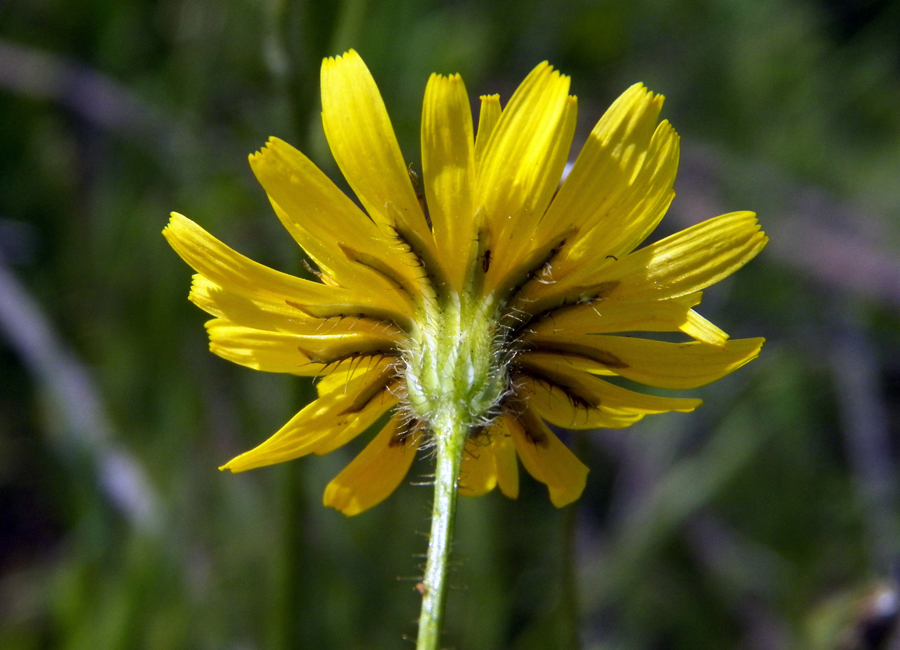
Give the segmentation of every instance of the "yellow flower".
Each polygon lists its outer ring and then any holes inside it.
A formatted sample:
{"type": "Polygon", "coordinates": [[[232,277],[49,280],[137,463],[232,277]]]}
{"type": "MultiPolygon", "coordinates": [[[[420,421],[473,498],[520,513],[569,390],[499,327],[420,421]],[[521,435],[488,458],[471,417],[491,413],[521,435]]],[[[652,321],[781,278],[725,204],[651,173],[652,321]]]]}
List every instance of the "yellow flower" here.
{"type": "Polygon", "coordinates": [[[279,219],[317,267],[318,283],[266,268],[233,251],[188,219],[175,213],[163,234],[182,258],[196,270],[189,299],[216,318],[207,323],[212,353],[257,370],[318,377],[318,397],[269,439],[223,466],[235,472],[334,450],[392,413],[370,444],[327,486],[323,502],[351,516],[381,502],[400,484],[434,425],[454,412],[469,429],[459,482],[460,494],[481,495],[497,487],[510,498],[518,495],[517,455],[530,475],[547,485],[552,502],[560,507],[580,497],[588,471],[545,423],[572,429],[622,428],[652,413],[693,410],[701,400],[641,394],[602,379],[611,375],[665,389],[689,389],[714,381],[758,356],[763,339],[735,340],[691,309],[701,300],[701,290],[737,270],[759,252],[767,241],[752,213],[738,212],[717,217],[645,247],[635,249],[659,223],[672,199],[679,152],[678,136],[667,122],[656,123],[664,99],[638,84],[625,91],[595,126],[565,181],[559,186],[574,132],[577,102],[569,93],[569,80],[544,63],[534,68],[501,111],[498,95],[482,97],[477,136],[462,78],[432,75],[426,88],[421,125],[423,192],[417,193],[374,80],[354,50],[322,63],[323,127],[335,159],[363,209],[346,196],[300,152],[275,137],[249,160],[279,219]],[[680,332],[692,340],[681,344],[614,334],[639,332],[680,332]]]}

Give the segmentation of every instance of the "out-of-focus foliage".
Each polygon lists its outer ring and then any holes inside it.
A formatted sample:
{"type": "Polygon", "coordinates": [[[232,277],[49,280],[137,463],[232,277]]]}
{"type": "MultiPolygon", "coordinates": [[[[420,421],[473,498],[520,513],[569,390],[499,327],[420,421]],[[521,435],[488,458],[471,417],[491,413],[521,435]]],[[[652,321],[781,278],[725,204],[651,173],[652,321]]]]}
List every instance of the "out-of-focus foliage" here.
{"type": "MultiPolygon", "coordinates": [[[[302,273],[299,252],[282,230],[244,160],[272,134],[297,144],[341,184],[318,123],[318,69],[321,58],[354,47],[364,56],[380,86],[407,158],[419,169],[419,114],[427,75],[461,71],[471,96],[499,91],[505,100],[528,70],[545,58],[570,75],[581,106],[576,147],[614,96],[637,80],[668,96],[665,113],[684,137],[678,195],[663,233],[732,209],[756,209],[774,240],[758,260],[706,296],[701,311],[735,336],[767,336],[762,359],[700,393],[707,403],[694,414],[659,416],[629,430],[566,437],[592,469],[584,498],[573,508],[553,510],[542,488],[526,478],[518,502],[494,494],[461,504],[447,645],[463,649],[851,650],[864,635],[862,622],[895,587],[891,572],[900,555],[897,521],[897,444],[900,421],[900,2],[889,0],[707,0],[494,1],[332,0],[25,0],[0,4],[0,304],[18,319],[0,319],[0,647],[12,650],[126,648],[386,649],[411,647],[419,598],[415,589],[430,497],[426,487],[408,485],[375,510],[350,520],[319,505],[324,484],[352,458],[352,449],[234,476],[219,474],[215,467],[268,436],[308,399],[309,382],[234,367],[206,352],[202,314],[186,301],[190,272],[159,236],[170,209],[184,212],[245,254],[284,271],[302,273]]],[[[420,460],[411,475],[427,482],[428,460],[420,460]]]]}

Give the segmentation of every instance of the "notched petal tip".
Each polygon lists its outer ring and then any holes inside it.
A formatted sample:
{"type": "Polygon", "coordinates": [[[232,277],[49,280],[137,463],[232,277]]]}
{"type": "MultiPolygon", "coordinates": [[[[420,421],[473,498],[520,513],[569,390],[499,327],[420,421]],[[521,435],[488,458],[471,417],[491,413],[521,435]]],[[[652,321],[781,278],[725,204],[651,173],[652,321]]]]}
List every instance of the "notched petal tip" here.
{"type": "Polygon", "coordinates": [[[554,79],[558,79],[567,81],[571,80],[569,76],[562,73],[546,60],[537,65],[529,74],[529,76],[536,74],[544,74],[549,75],[554,79]]]}
{"type": "Polygon", "coordinates": [[[278,150],[286,147],[293,149],[290,144],[276,136],[270,136],[266,141],[266,142],[258,151],[250,153],[248,156],[251,166],[255,163],[264,160],[268,157],[275,154],[278,150]]]}
{"type": "Polygon", "coordinates": [[[629,99],[632,101],[643,101],[653,105],[654,108],[661,109],[665,100],[665,96],[659,93],[656,93],[651,90],[642,82],[637,82],[626,89],[613,105],[622,100],[629,99]]]}
{"type": "Polygon", "coordinates": [[[182,216],[178,213],[174,211],[170,213],[169,219],[164,227],[161,232],[168,240],[168,234],[167,234],[170,230],[173,224],[176,220],[176,218],[182,216]]]}
{"type": "Polygon", "coordinates": [[[238,456],[223,465],[217,468],[220,472],[229,471],[233,474],[239,473],[247,469],[237,469],[232,465],[242,456],[238,456]]]}
{"type": "Polygon", "coordinates": [[[445,75],[437,72],[430,74],[429,83],[435,83],[437,82],[451,84],[455,84],[462,83],[462,76],[458,73],[453,73],[445,75]]]}
{"type": "Polygon", "coordinates": [[[350,48],[343,53],[343,54],[326,57],[323,60],[323,69],[325,65],[334,65],[339,64],[342,62],[349,62],[355,60],[361,60],[361,58],[354,48],[350,48]]]}
{"type": "Polygon", "coordinates": [[[285,142],[274,136],[270,136],[262,147],[258,150],[247,155],[252,167],[255,161],[265,158],[267,154],[269,154],[273,145],[277,146],[279,144],[286,144],[285,142]]]}
{"type": "Polygon", "coordinates": [[[186,232],[190,230],[200,228],[197,224],[182,214],[172,211],[169,220],[162,231],[163,235],[172,247],[178,250],[178,244],[183,238],[186,232]]]}
{"type": "Polygon", "coordinates": [[[597,139],[601,142],[612,142],[625,141],[640,133],[645,133],[639,139],[650,136],[648,129],[655,126],[664,103],[664,96],[652,92],[642,83],[637,83],[626,89],[610,106],[593,129],[589,137],[597,139]]]}
{"type": "Polygon", "coordinates": [[[768,243],[769,238],[763,230],[756,213],[751,211],[739,211],[723,215],[719,218],[726,219],[738,227],[746,228],[745,232],[749,242],[753,243],[752,251],[750,256],[747,261],[751,259],[768,243]]]}

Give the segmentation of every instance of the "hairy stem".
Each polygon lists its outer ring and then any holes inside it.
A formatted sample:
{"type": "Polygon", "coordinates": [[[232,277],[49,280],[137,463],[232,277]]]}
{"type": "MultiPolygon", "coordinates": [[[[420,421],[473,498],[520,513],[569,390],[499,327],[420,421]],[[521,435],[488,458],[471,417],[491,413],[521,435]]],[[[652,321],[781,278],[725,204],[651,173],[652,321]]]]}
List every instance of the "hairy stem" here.
{"type": "Polygon", "coordinates": [[[440,640],[447,590],[447,572],[452,543],[457,501],[457,485],[464,449],[469,427],[458,413],[450,413],[436,419],[432,426],[437,446],[437,455],[435,473],[435,487],[431,529],[425,574],[422,584],[423,599],[419,623],[417,650],[439,650],[440,640]]]}

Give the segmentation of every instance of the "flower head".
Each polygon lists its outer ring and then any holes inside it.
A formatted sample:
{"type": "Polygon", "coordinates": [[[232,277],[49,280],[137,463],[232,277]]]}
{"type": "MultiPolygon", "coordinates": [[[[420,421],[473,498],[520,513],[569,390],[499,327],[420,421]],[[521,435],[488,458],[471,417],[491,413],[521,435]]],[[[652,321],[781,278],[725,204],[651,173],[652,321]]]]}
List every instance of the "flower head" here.
{"type": "Polygon", "coordinates": [[[510,498],[518,495],[518,457],[530,475],[547,485],[552,502],[559,507],[580,497],[588,471],[546,424],[573,429],[629,426],[647,414],[694,410],[701,400],[643,394],[603,379],[616,376],[662,389],[692,389],[724,376],[757,356],[763,339],[734,340],[694,311],[703,289],[737,270],[759,252],[767,241],[751,212],[722,215],[642,248],[636,248],[656,226],[671,203],[679,153],[678,136],[667,122],[656,123],[663,99],[637,83],[620,96],[593,129],[566,179],[560,184],[574,132],[577,102],[569,93],[569,80],[544,62],[529,74],[502,110],[498,96],[482,96],[477,135],[462,78],[432,75],[426,89],[421,126],[423,187],[417,192],[375,83],[361,58],[353,51],[322,63],[323,128],[335,159],[362,206],[362,210],[301,153],[275,137],[249,161],[280,220],[316,266],[317,281],[297,278],[262,266],[233,251],[187,218],[174,213],[163,234],[196,272],[189,299],[216,318],[207,323],[211,351],[228,360],[260,370],[318,377],[318,397],[269,439],[223,466],[235,472],[335,450],[390,414],[379,433],[326,488],[324,503],[352,515],[379,503],[399,485],[435,425],[448,417],[462,418],[469,431],[459,481],[461,494],[481,495],[497,487],[510,498]],[[630,335],[649,332],[682,332],[690,342],[672,343],[630,335]]]}

